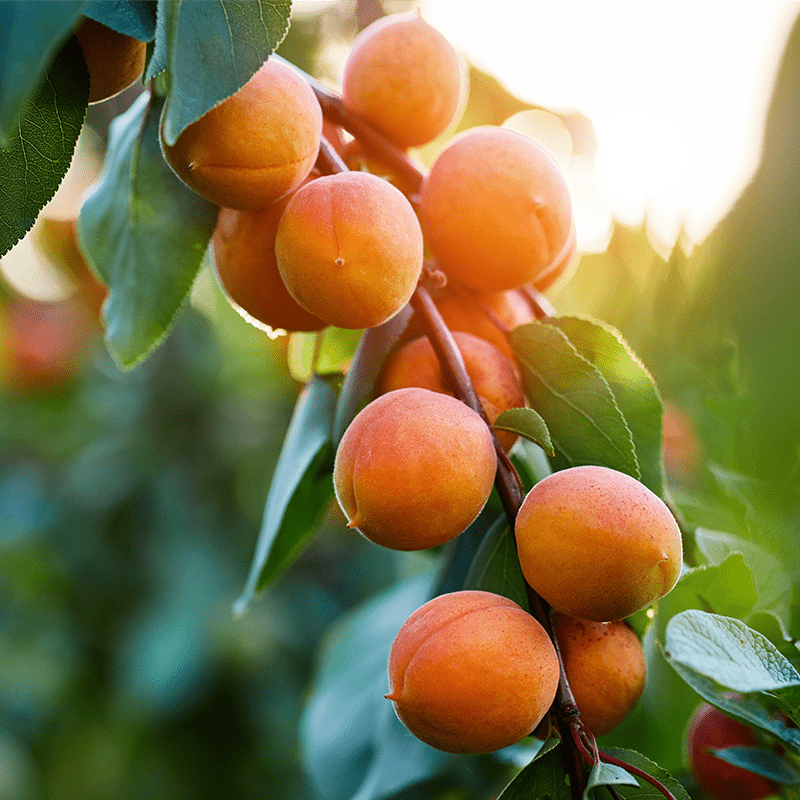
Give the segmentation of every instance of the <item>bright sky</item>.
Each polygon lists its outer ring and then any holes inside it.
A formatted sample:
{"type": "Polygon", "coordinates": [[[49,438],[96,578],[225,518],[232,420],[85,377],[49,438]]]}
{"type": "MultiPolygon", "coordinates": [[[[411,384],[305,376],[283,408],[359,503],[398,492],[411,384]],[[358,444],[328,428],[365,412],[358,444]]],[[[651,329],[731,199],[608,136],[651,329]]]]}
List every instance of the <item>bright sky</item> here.
{"type": "Polygon", "coordinates": [[[758,162],[763,122],[781,53],[800,3],[768,0],[735,1],[615,0],[426,0],[420,4],[425,17],[479,68],[493,74],[522,99],[557,110],[575,108],[592,119],[600,145],[595,173],[576,165],[569,171],[575,199],[579,245],[583,250],[602,249],[611,213],[630,224],[640,223],[646,211],[653,234],[671,246],[682,224],[693,242],[701,241],[723,217],[750,178],[758,162]]]}

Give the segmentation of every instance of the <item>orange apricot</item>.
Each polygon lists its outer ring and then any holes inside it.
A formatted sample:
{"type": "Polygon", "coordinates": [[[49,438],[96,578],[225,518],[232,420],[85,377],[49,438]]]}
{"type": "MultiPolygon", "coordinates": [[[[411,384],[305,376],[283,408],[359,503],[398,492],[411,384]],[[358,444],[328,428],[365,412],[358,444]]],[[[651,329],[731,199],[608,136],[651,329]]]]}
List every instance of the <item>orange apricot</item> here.
{"type": "Polygon", "coordinates": [[[420,213],[427,239],[441,269],[453,280],[476,291],[494,291],[519,287],[549,270],[553,262],[561,259],[572,230],[572,212],[569,191],[561,169],[545,149],[528,137],[510,130],[488,126],[468,130],[453,139],[438,155],[423,183],[421,190],[420,213]]]}
{"type": "Polygon", "coordinates": [[[496,469],[496,456],[490,432],[480,416],[455,398],[420,388],[408,388],[390,392],[377,398],[357,415],[344,434],[336,453],[333,477],[337,499],[349,522],[349,527],[356,527],[369,539],[388,548],[399,550],[420,550],[442,544],[460,534],[478,515],[491,493],[496,469]]]}
{"type": "Polygon", "coordinates": [[[355,38],[344,69],[341,99],[346,107],[376,127],[397,145],[404,148],[425,144],[443,132],[461,116],[466,99],[467,75],[463,61],[449,42],[435,29],[424,21],[417,11],[385,17],[368,26],[355,38]]]}
{"type": "Polygon", "coordinates": [[[681,534],[674,517],[661,499],[636,479],[615,470],[598,466],[578,466],[551,474],[533,487],[524,500],[516,520],[515,531],[521,567],[528,583],[554,608],[572,616],[599,622],[621,619],[647,606],[670,591],[680,576],[682,561],[681,534]]]}
{"type": "Polygon", "coordinates": [[[344,328],[368,328],[384,322],[400,311],[413,295],[422,268],[423,242],[419,223],[411,205],[401,192],[386,181],[367,173],[345,172],[314,180],[299,190],[290,200],[279,222],[276,238],[275,249],[279,270],[288,290],[299,304],[331,325],[344,328]]]}
{"type": "Polygon", "coordinates": [[[298,186],[307,177],[317,158],[322,127],[322,113],[313,91],[303,77],[284,62],[270,58],[240,90],[187,127],[172,145],[164,140],[162,127],[162,147],[167,161],[180,178],[197,193],[219,206],[240,210],[265,208],[298,186]]]}
{"type": "MultiPolygon", "coordinates": [[[[492,425],[499,415],[509,408],[525,407],[525,398],[520,377],[515,365],[492,344],[468,333],[454,331],[453,336],[464,360],[466,369],[489,421],[492,425]]],[[[415,386],[453,395],[442,374],[438,359],[428,338],[421,337],[405,345],[387,360],[378,383],[378,393],[383,394],[396,389],[415,386]]],[[[517,438],[514,434],[497,430],[496,436],[500,444],[506,451],[510,450],[517,438]]]]}
{"type": "Polygon", "coordinates": [[[274,249],[276,233],[280,217],[291,195],[264,209],[248,212],[221,208],[212,241],[214,250],[216,273],[228,299],[242,316],[256,326],[266,330],[282,329],[289,332],[321,330],[327,324],[303,308],[291,297],[280,276],[274,249]]]}
{"type": "Polygon", "coordinates": [[[567,678],[583,722],[597,736],[606,735],[628,716],[643,693],[646,676],[646,665],[643,648],[637,636],[624,621],[600,622],[579,619],[554,611],[552,615],[552,623],[567,678]]]}
{"type": "Polygon", "coordinates": [[[565,282],[569,279],[577,266],[576,251],[576,236],[573,224],[568,240],[560,253],[553,262],[532,281],[532,285],[535,290],[543,293],[550,289],[561,279],[565,282]]]}
{"type": "Polygon", "coordinates": [[[390,698],[399,718],[414,735],[433,747],[451,753],[486,753],[514,744],[532,732],[547,712],[555,697],[559,679],[559,666],[554,647],[543,627],[517,604],[503,596],[481,591],[461,591],[438,596],[418,609],[406,620],[393,643],[389,659],[390,698]]]}
{"type": "Polygon", "coordinates": [[[689,480],[695,474],[700,462],[701,449],[699,440],[693,422],[679,406],[670,400],[664,401],[662,431],[662,453],[664,466],[668,476],[680,480],[689,480]]]}
{"type": "Polygon", "coordinates": [[[146,43],[116,31],[90,18],[84,18],[76,30],[75,35],[80,46],[89,71],[90,79],[89,103],[97,103],[109,99],[127,88],[140,78],[143,72],[146,58],[146,43]]]}

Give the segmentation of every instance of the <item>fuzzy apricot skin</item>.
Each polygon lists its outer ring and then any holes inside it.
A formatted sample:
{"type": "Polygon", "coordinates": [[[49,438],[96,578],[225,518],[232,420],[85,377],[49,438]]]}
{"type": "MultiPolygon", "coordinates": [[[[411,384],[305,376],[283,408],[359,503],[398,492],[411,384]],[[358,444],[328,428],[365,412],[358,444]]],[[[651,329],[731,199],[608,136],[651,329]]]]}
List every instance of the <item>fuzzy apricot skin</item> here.
{"type": "Polygon", "coordinates": [[[356,527],[373,542],[395,550],[420,550],[442,544],[460,534],[478,515],[491,493],[496,469],[496,455],[490,433],[480,416],[455,398],[420,388],[406,388],[380,396],[358,414],[345,432],[336,454],[333,477],[336,496],[352,528],[356,527]]]}
{"type": "Polygon", "coordinates": [[[289,292],[302,307],[331,325],[352,329],[373,327],[389,319],[401,310],[412,296],[421,272],[423,257],[422,231],[413,209],[401,192],[386,181],[367,173],[343,172],[315,180],[300,189],[289,202],[278,225],[275,248],[280,273],[289,292]]]}
{"type": "Polygon", "coordinates": [[[463,61],[445,37],[422,19],[418,12],[384,17],[364,29],[354,41],[345,65],[342,84],[342,101],[345,106],[383,132],[389,139],[402,148],[421,145],[431,141],[443,132],[461,116],[466,101],[467,75],[463,61]]]}
{"type": "Polygon", "coordinates": [[[393,644],[389,659],[390,698],[399,718],[413,734],[431,746],[447,752],[469,754],[492,752],[515,743],[531,733],[550,708],[558,686],[559,667],[554,648],[543,627],[517,604],[505,597],[482,591],[461,591],[438,596],[415,611],[402,626],[393,644]]]}
{"type": "Polygon", "coordinates": [[[623,621],[602,623],[579,619],[554,611],[552,615],[552,622],[567,678],[583,721],[595,736],[602,736],[611,731],[628,716],[643,693],[646,676],[646,664],[642,645],[633,630],[623,621]]]}
{"type": "Polygon", "coordinates": [[[97,103],[111,98],[133,84],[143,73],[146,57],[146,43],[116,31],[90,18],[84,18],[75,33],[89,71],[90,83],[89,104],[97,103]]]}
{"type": "Polygon", "coordinates": [[[270,58],[239,91],[186,128],[172,146],[165,141],[162,128],[162,147],[167,161],[180,178],[197,193],[219,206],[239,210],[253,210],[267,207],[297,187],[307,177],[317,158],[322,127],[322,113],[312,89],[298,73],[283,62],[270,58]]]}
{"type": "Polygon", "coordinates": [[[327,323],[303,309],[291,296],[280,277],[274,249],[276,233],[280,217],[288,201],[287,197],[262,210],[244,211],[221,208],[212,240],[215,258],[216,272],[227,298],[242,316],[257,327],[270,331],[281,329],[289,332],[321,330],[327,323]]]}
{"type": "Polygon", "coordinates": [[[674,518],[662,500],[637,480],[621,472],[598,466],[579,466],[553,473],[534,486],[524,500],[514,525],[521,567],[528,583],[554,608],[575,617],[600,622],[622,619],[647,606],[670,591],[680,576],[682,561],[681,533],[674,518]]]}
{"type": "Polygon", "coordinates": [[[758,742],[751,728],[727,716],[711,705],[704,703],[697,709],[690,722],[687,732],[687,743],[690,769],[700,788],[709,795],[720,800],[758,800],[775,794],[778,790],[778,785],[764,777],[723,761],[710,752],[708,748],[721,749],[738,746],[757,747],[758,742]]]}
{"type": "MultiPolygon", "coordinates": [[[[456,344],[463,357],[468,374],[489,421],[492,425],[502,412],[510,408],[525,407],[525,398],[520,377],[515,365],[495,347],[483,339],[464,332],[452,332],[456,344]]],[[[396,389],[416,386],[451,395],[452,391],[446,386],[438,359],[428,338],[421,337],[405,345],[388,359],[379,380],[378,393],[383,394],[396,389]]],[[[514,434],[496,430],[496,438],[505,451],[510,450],[517,438],[514,434]]]]}
{"type": "Polygon", "coordinates": [[[568,249],[572,223],[572,211],[569,190],[560,168],[546,150],[530,138],[510,130],[487,126],[468,130],[453,139],[438,155],[423,183],[421,190],[420,213],[427,240],[441,269],[453,280],[475,291],[494,291],[519,287],[549,270],[554,261],[560,261],[568,249]]]}

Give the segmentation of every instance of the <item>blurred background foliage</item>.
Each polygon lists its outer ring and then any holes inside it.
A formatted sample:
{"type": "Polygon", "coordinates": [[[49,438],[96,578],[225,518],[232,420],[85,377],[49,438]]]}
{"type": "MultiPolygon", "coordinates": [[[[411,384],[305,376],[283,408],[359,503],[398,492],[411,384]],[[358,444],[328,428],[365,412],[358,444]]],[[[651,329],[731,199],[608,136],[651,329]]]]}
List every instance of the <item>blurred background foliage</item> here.
{"type": "MultiPolygon", "coordinates": [[[[103,291],[76,264],[68,235],[59,241],[54,228],[43,234],[48,263],[63,266],[75,291],[50,303],[25,298],[8,284],[0,283],[0,718],[0,800],[124,798],[307,798],[315,795],[300,766],[297,724],[325,629],[347,609],[424,566],[427,557],[387,552],[344,530],[338,511],[332,508],[319,537],[293,568],[242,619],[230,612],[247,574],[269,481],[299,386],[288,372],[286,339],[270,340],[231,311],[206,269],[170,338],[147,362],[122,375],[103,348],[96,314],[103,291]]],[[[584,255],[573,275],[550,292],[558,311],[591,315],[618,327],[653,374],[667,403],[667,465],[676,504],[691,523],[743,535],[779,554],[789,574],[800,575],[800,412],[800,29],[794,26],[769,113],[762,166],[735,207],[705,244],[686,254],[680,241],[667,257],[649,241],[647,227],[615,226],[605,253],[584,255]]],[[[358,17],[351,10],[298,17],[279,52],[311,73],[326,75],[325,51],[343,46],[381,10],[377,3],[360,3],[358,17]]],[[[472,68],[472,91],[463,126],[500,123],[516,111],[535,108],[510,96],[495,79],[472,68]]],[[[483,797],[498,778],[495,768],[448,775],[428,787],[430,796],[483,797]]],[[[593,157],[591,123],[579,114],[561,113],[578,155],[593,157]]],[[[102,143],[109,120],[132,100],[129,93],[94,110],[90,121],[102,143]]],[[[797,613],[789,635],[799,636],[797,613]]]]}

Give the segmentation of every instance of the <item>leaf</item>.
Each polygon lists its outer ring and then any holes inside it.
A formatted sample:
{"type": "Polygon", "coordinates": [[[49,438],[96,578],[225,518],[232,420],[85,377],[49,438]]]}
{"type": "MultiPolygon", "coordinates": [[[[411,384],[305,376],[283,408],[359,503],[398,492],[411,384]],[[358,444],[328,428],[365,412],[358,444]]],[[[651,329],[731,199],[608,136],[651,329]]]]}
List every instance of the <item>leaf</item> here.
{"type": "Polygon", "coordinates": [[[152,41],[155,35],[157,3],[140,0],[116,0],[112,2],[105,0],[93,0],[83,10],[83,14],[120,33],[141,41],[147,42],[152,41]]]}
{"type": "MultiPolygon", "coordinates": [[[[689,800],[689,796],[683,786],[665,770],[657,764],[634,750],[613,747],[609,747],[604,750],[610,755],[643,771],[655,778],[672,793],[675,800],[689,800]]],[[[635,800],[663,800],[663,795],[650,783],[641,778],[637,778],[639,786],[635,787],[617,784],[616,791],[623,797],[635,798],[635,800]]]]}
{"type": "Polygon", "coordinates": [[[758,599],[754,585],[752,575],[741,554],[731,554],[718,566],[702,566],[685,571],[674,591],[680,593],[675,597],[686,596],[686,601],[682,610],[699,606],[721,615],[742,619],[750,613],[758,599]]]}
{"type": "MultiPolygon", "coordinates": [[[[41,84],[44,71],[70,34],[84,1],[63,0],[59,2],[0,2],[0,114],[0,149],[9,146],[9,138],[17,131],[18,121],[24,106],[30,102],[41,84]]],[[[73,89],[80,94],[83,82],[73,89]]],[[[88,101],[88,76],[86,97],[88,101]]]]}
{"type": "Polygon", "coordinates": [[[291,0],[218,0],[200,3],[180,1],[159,3],[159,14],[164,16],[164,42],[157,41],[148,76],[163,63],[169,70],[169,94],[163,125],[164,140],[171,146],[186,127],[239,90],[255,74],[288,32],[291,0]]]}
{"type": "Polygon", "coordinates": [[[524,578],[519,562],[514,535],[506,518],[500,517],[485,536],[476,554],[464,584],[464,589],[482,590],[499,594],[512,600],[528,612],[529,608],[524,578]]]}
{"type": "Polygon", "coordinates": [[[436,773],[453,761],[455,757],[430,748],[408,732],[397,719],[390,702],[383,697],[388,690],[387,661],[394,637],[409,615],[429,598],[436,573],[431,570],[394,587],[342,617],[329,632],[322,650],[314,682],[301,719],[302,761],[313,785],[322,800],[350,800],[356,794],[360,799],[384,797],[436,773]]]}
{"type": "Polygon", "coordinates": [[[783,760],[776,753],[755,747],[732,746],[724,748],[710,748],[709,752],[727,763],[737,766],[781,784],[788,785],[795,785],[800,783],[800,776],[783,760]]]}
{"type": "Polygon", "coordinates": [[[516,328],[510,336],[522,374],[527,397],[546,422],[556,454],[558,468],[589,464],[596,464],[616,469],[639,479],[640,475],[630,431],[609,387],[599,370],[581,356],[563,333],[551,326],[540,322],[534,322],[516,328]]]}
{"type": "MultiPolygon", "coordinates": [[[[22,114],[5,146],[0,147],[0,174],[2,178],[0,189],[0,257],[9,251],[32,227],[40,211],[55,193],[70,165],[86,112],[89,92],[89,74],[76,40],[67,43],[56,56],[22,110],[22,114]]],[[[0,80],[1,88],[10,72],[5,72],[0,80]]],[[[50,6],[50,2],[23,5],[50,6]]],[[[3,2],[0,6],[16,5],[3,2]]]]}
{"type": "Polygon", "coordinates": [[[555,453],[546,424],[540,415],[534,410],[530,408],[512,408],[505,411],[498,416],[492,427],[499,430],[512,432],[536,444],[544,450],[549,456],[553,457],[555,453]]]}
{"type": "Polygon", "coordinates": [[[584,800],[591,800],[593,790],[599,786],[618,785],[622,784],[634,786],[638,788],[639,784],[636,778],[619,766],[600,761],[595,763],[590,773],[586,788],[583,794],[584,800]]]}
{"type": "Polygon", "coordinates": [[[79,240],[88,262],[109,288],[109,296],[103,308],[107,344],[122,368],[131,368],[147,356],[166,336],[190,290],[201,265],[216,222],[218,208],[188,189],[172,172],[163,159],[158,140],[158,115],[161,104],[145,93],[122,115],[112,122],[108,154],[103,169],[81,208],[79,219],[79,240]]]}
{"type": "Polygon", "coordinates": [[[338,444],[344,432],[365,402],[373,393],[375,385],[387,355],[393,350],[405,330],[412,313],[409,305],[383,324],[366,330],[363,335],[346,375],[337,405],[333,428],[333,441],[338,444]]]}
{"type": "Polygon", "coordinates": [[[540,755],[519,773],[502,791],[496,800],[530,800],[534,798],[538,800],[571,800],[572,796],[563,763],[561,748],[555,746],[540,755]]]}
{"type": "Polygon", "coordinates": [[[652,376],[616,330],[597,321],[575,317],[546,318],[546,323],[562,330],[581,355],[597,367],[609,385],[631,433],[642,482],[656,494],[663,497],[664,491],[664,475],[662,459],[662,422],[663,410],[661,398],[652,376]]]}
{"type": "Polygon", "coordinates": [[[358,330],[344,329],[329,326],[315,332],[294,332],[289,335],[287,354],[287,364],[290,374],[294,380],[304,383],[311,379],[314,374],[327,374],[339,371],[343,378],[348,364],[358,344],[362,331],[358,330]]]}
{"type": "Polygon", "coordinates": [[[665,654],[670,662],[684,665],[728,689],[741,693],[774,692],[800,686],[800,674],[784,656],[765,638],[738,620],[696,610],[688,610],[673,617],[667,625],[665,654]]]}
{"type": "Polygon", "coordinates": [[[554,737],[542,740],[531,737],[527,737],[519,742],[492,753],[495,758],[503,763],[507,763],[520,769],[524,768],[535,760],[541,757],[560,743],[560,738],[554,737]]]}
{"type": "Polygon", "coordinates": [[[334,493],[331,471],[333,463],[333,453],[330,436],[336,394],[323,378],[316,378],[301,391],[292,417],[269,489],[255,554],[243,593],[234,605],[234,612],[240,614],[245,611],[256,590],[263,588],[289,566],[314,534],[316,521],[327,506],[334,493]]]}

